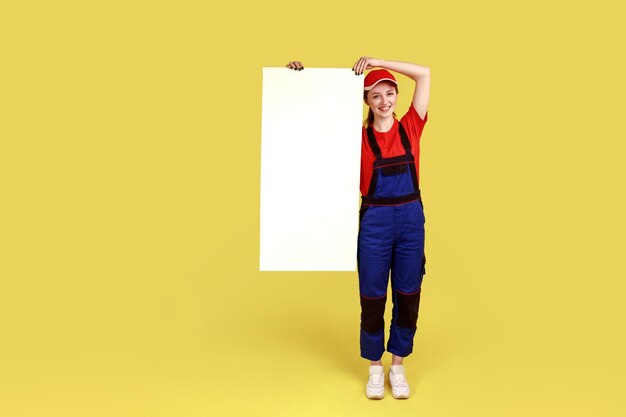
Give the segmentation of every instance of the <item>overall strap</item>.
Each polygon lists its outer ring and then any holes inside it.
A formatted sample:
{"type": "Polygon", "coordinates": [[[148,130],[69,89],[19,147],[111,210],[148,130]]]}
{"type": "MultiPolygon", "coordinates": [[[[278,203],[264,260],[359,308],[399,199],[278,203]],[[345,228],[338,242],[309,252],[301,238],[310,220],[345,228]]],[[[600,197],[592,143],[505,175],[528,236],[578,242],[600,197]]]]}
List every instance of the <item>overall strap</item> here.
{"type": "Polygon", "coordinates": [[[410,155],[412,150],[410,142],[408,136],[401,123],[399,121],[399,132],[401,137],[401,141],[407,155],[410,155]]]}
{"type": "Polygon", "coordinates": [[[411,157],[411,159],[415,162],[410,164],[410,169],[413,181],[414,189],[419,191],[419,181],[417,172],[416,167],[416,162],[413,157],[412,152],[411,145],[408,136],[401,123],[399,123],[399,129],[402,143],[405,149],[406,155],[411,157]]]}
{"type": "Polygon", "coordinates": [[[369,145],[377,160],[382,159],[381,151],[380,148],[377,143],[373,129],[371,126],[368,126],[367,130],[368,141],[369,145]]]}

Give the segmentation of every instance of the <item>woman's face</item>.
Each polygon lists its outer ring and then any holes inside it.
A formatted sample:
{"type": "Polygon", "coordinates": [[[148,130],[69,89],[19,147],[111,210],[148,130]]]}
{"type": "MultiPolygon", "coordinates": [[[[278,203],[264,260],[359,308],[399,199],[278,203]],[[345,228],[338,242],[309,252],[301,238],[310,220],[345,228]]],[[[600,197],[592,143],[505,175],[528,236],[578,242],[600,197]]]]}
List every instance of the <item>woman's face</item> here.
{"type": "Polygon", "coordinates": [[[395,108],[397,97],[396,85],[390,82],[384,81],[376,85],[373,89],[368,92],[366,103],[373,111],[375,118],[384,118],[392,116],[395,108]]]}

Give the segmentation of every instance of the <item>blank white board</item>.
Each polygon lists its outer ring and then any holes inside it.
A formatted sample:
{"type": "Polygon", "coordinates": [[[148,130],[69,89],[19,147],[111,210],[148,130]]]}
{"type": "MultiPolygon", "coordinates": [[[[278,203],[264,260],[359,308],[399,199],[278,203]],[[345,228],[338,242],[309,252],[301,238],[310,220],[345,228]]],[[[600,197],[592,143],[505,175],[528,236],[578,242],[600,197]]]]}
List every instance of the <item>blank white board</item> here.
{"type": "Polygon", "coordinates": [[[299,72],[287,68],[263,68],[260,225],[260,271],[355,271],[358,224],[363,75],[357,76],[349,69],[323,68],[306,68],[299,72]]]}

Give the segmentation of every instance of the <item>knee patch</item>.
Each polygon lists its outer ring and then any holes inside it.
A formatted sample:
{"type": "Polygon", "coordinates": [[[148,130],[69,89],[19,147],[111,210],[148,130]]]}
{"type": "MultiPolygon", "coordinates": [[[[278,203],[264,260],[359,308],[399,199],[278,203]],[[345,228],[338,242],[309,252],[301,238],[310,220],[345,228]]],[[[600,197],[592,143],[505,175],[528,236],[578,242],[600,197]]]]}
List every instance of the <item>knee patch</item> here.
{"type": "Polygon", "coordinates": [[[367,332],[372,333],[379,331],[384,328],[384,315],[386,299],[386,295],[380,298],[373,299],[365,297],[361,295],[361,329],[367,332]]]}
{"type": "Polygon", "coordinates": [[[407,294],[399,292],[396,292],[396,296],[397,310],[398,308],[396,323],[398,327],[407,328],[412,330],[416,329],[416,325],[418,316],[421,289],[415,293],[411,294],[407,294]]]}

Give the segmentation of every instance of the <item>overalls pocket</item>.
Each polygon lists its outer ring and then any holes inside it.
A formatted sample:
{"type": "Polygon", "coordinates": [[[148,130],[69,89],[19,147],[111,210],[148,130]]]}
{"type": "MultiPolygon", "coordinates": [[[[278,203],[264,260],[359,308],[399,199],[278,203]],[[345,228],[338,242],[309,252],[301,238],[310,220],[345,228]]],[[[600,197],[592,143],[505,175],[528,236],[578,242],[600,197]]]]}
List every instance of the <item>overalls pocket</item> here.
{"type": "Polygon", "coordinates": [[[385,176],[389,176],[398,175],[405,173],[407,170],[407,165],[405,164],[398,164],[400,165],[395,165],[384,167],[383,166],[382,171],[385,176]]]}

